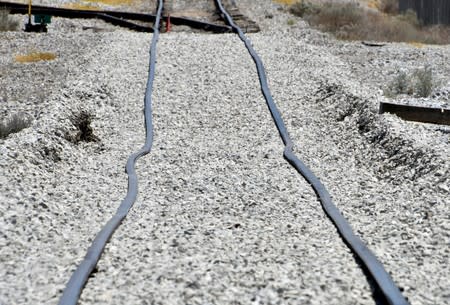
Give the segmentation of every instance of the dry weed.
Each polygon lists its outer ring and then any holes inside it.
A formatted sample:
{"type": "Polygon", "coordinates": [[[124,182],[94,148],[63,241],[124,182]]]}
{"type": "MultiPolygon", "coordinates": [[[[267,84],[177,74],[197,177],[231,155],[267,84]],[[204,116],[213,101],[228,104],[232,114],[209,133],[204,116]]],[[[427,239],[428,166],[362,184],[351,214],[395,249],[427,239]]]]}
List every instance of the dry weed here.
{"type": "Polygon", "coordinates": [[[43,61],[53,60],[57,57],[54,53],[44,52],[33,52],[23,55],[17,55],[15,56],[15,60],[16,62],[25,63],[43,61]]]}
{"type": "Polygon", "coordinates": [[[320,8],[317,4],[313,4],[307,1],[302,0],[296,2],[289,7],[289,11],[294,15],[301,17],[308,16],[312,16],[317,14],[320,8]]]}
{"type": "Polygon", "coordinates": [[[98,10],[99,8],[98,6],[94,4],[76,3],[69,3],[62,6],[64,7],[64,8],[80,10],[98,10]]]}
{"type": "MultiPolygon", "coordinates": [[[[322,30],[335,34],[337,38],[348,40],[368,40],[394,42],[413,42],[431,44],[450,44],[450,27],[446,26],[442,26],[424,27],[419,21],[414,11],[408,11],[399,15],[395,15],[384,14],[377,11],[368,9],[355,2],[344,3],[334,2],[328,2],[321,4],[304,0],[301,0],[290,6],[290,12],[305,19],[313,26],[322,30]]],[[[386,4],[386,11],[389,3],[393,4],[395,1],[386,1],[380,2],[386,4]]]]}
{"type": "Polygon", "coordinates": [[[381,0],[378,6],[379,10],[384,13],[394,15],[398,14],[399,10],[399,0],[381,0]]]}
{"type": "Polygon", "coordinates": [[[379,9],[379,4],[377,0],[370,0],[367,4],[368,7],[374,9],[379,9]]]}
{"type": "Polygon", "coordinates": [[[295,4],[297,0],[276,0],[273,2],[279,3],[277,4],[291,5],[295,4]]]}
{"type": "Polygon", "coordinates": [[[363,12],[357,3],[352,2],[348,3],[327,3],[317,9],[309,9],[307,12],[317,13],[308,16],[307,20],[319,26],[326,31],[335,32],[339,31],[343,28],[352,28],[357,26],[363,23],[363,19],[364,17],[363,12]]]}

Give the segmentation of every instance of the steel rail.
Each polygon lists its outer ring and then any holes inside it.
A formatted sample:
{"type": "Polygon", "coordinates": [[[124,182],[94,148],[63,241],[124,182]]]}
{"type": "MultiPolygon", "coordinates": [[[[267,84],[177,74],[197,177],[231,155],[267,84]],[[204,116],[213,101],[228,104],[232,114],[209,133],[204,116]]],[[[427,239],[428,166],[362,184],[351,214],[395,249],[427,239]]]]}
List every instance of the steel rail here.
{"type": "Polygon", "coordinates": [[[144,103],[145,128],[146,132],[145,142],[142,148],[129,156],[126,165],[126,172],[128,175],[128,187],[126,196],[121,203],[115,214],[106,224],[97,235],[89,248],[85,257],[72,275],[66,287],[58,304],[61,305],[76,305],[83,289],[88,279],[98,262],[108,241],[131,209],[136,200],[138,191],[138,178],[134,167],[137,160],[151,151],[153,140],[152,101],[151,97],[155,75],[156,57],[156,47],[159,36],[159,30],[163,5],[163,0],[159,0],[158,5],[158,10],[154,26],[154,33],[152,39],[150,50],[150,61],[149,72],[145,94],[144,103]]]}
{"type": "Polygon", "coordinates": [[[380,102],[379,110],[379,114],[388,113],[394,114],[401,118],[405,120],[412,121],[435,124],[450,125],[450,108],[426,107],[393,103],[385,102],[380,102]]]}
{"type": "Polygon", "coordinates": [[[103,20],[103,21],[108,22],[114,25],[124,27],[137,32],[153,32],[153,28],[152,27],[144,26],[125,20],[124,19],[113,16],[106,14],[100,13],[96,13],[96,17],[103,20]]]}
{"type": "MultiPolygon", "coordinates": [[[[95,18],[96,14],[105,14],[119,18],[131,20],[134,20],[150,22],[155,22],[156,18],[155,14],[149,14],[128,12],[107,10],[74,9],[47,6],[37,5],[32,5],[32,11],[33,13],[49,15],[57,17],[70,18],[95,18]]],[[[9,2],[4,1],[0,1],[0,8],[8,9],[11,14],[24,14],[28,12],[28,5],[26,4],[9,2]]]]}
{"type": "Polygon", "coordinates": [[[302,161],[296,157],[293,151],[293,144],[283,120],[281,114],[274,101],[269,88],[265,71],[262,61],[252,46],[250,40],[245,36],[243,32],[234,22],[232,18],[224,8],[220,0],[215,0],[216,4],[223,16],[222,16],[238,35],[244,43],[256,65],[259,77],[261,89],[275,124],[285,146],[284,153],[284,157],[308,182],[314,190],[324,210],[327,215],[335,225],[339,233],[351,250],[361,261],[387,301],[391,305],[409,305],[408,301],[404,298],[399,289],[381,263],[358,236],[355,235],[350,225],[332,201],[331,197],[324,185],[302,161]]]}

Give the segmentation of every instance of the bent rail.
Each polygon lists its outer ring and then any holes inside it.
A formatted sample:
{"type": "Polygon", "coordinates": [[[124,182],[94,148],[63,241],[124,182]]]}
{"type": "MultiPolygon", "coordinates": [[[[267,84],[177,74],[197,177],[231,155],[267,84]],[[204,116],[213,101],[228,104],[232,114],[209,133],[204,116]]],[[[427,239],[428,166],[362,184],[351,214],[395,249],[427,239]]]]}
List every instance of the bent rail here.
{"type": "Polygon", "coordinates": [[[156,46],[158,39],[162,8],[163,8],[163,0],[159,0],[158,7],[158,12],[156,17],[150,51],[150,62],[149,73],[144,101],[144,110],[146,134],[145,143],[141,149],[130,155],[126,164],[126,172],[128,175],[128,188],[126,196],[121,203],[116,213],[106,224],[97,235],[89,248],[85,257],[72,275],[67,285],[59,302],[59,305],[76,305],[83,289],[90,275],[97,264],[102,254],[107,243],[115,231],[129,212],[136,200],[138,191],[138,180],[135,169],[135,164],[138,159],[151,151],[153,139],[152,108],[152,102],[151,97],[155,73],[156,59],[156,46]]]}
{"type": "Polygon", "coordinates": [[[403,296],[398,288],[379,260],[375,256],[366,246],[360,238],[354,234],[352,229],[348,222],[333,203],[330,195],[325,187],[307,166],[299,159],[295,155],[293,151],[293,143],[289,135],[286,127],[269,89],[264,67],[262,61],[241,29],[236,25],[231,17],[224,8],[220,0],[215,0],[218,8],[227,22],[239,36],[244,43],[256,65],[259,77],[261,89],[275,124],[285,146],[284,153],[284,157],[307,181],[313,188],[327,215],[332,221],[336,227],[339,233],[351,250],[361,261],[390,305],[407,305],[409,304],[403,296]]]}

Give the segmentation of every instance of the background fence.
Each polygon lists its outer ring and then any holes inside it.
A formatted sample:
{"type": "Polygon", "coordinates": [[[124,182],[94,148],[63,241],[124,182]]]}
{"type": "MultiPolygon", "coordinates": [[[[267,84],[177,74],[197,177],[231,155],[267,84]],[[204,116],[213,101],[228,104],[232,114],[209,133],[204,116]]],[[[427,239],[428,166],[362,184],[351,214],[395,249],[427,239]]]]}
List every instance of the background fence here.
{"type": "Polygon", "coordinates": [[[399,0],[399,7],[401,12],[404,12],[408,9],[412,9],[416,11],[418,18],[426,24],[450,24],[450,0],[399,0]]]}

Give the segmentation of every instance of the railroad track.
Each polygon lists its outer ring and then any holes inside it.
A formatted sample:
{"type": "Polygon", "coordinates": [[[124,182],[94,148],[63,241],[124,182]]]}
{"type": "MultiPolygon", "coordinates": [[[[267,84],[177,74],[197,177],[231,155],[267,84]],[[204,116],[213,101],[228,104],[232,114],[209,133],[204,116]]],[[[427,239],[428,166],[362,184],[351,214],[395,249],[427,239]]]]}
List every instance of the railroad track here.
{"type": "MultiPolygon", "coordinates": [[[[65,18],[99,19],[117,26],[121,26],[139,32],[153,32],[153,27],[146,25],[146,23],[155,22],[156,18],[155,14],[135,13],[121,11],[103,10],[92,10],[72,9],[33,5],[32,10],[33,14],[39,14],[65,18]],[[140,24],[135,22],[142,22],[140,24]]],[[[225,25],[183,17],[171,16],[171,23],[174,25],[184,25],[193,28],[209,32],[220,33],[231,32],[231,27],[225,25]]],[[[8,10],[10,14],[28,14],[28,5],[10,2],[0,1],[0,8],[4,8],[8,10]]]]}
{"type": "MultiPolygon", "coordinates": [[[[293,144],[281,115],[274,101],[267,83],[267,79],[262,61],[241,29],[237,26],[232,17],[225,9],[220,0],[214,0],[217,8],[223,18],[244,43],[257,68],[261,90],[284,145],[284,157],[305,179],[313,189],[325,212],[337,229],[343,240],[355,255],[358,262],[367,273],[369,278],[373,281],[375,288],[382,294],[384,303],[395,305],[404,305],[408,303],[394,282],[377,259],[358,236],[354,234],[351,227],[334,204],[326,188],[304,163],[293,154],[293,144]]],[[[153,139],[152,108],[152,96],[153,84],[155,77],[157,46],[162,17],[163,1],[159,0],[157,12],[153,29],[153,35],[150,50],[150,57],[149,72],[144,102],[144,110],[146,134],[145,143],[140,150],[130,155],[126,165],[126,171],[128,175],[128,190],[126,196],[120,205],[116,213],[105,225],[93,241],[84,259],[79,265],[71,277],[58,304],[62,305],[77,304],[84,287],[95,268],[109,240],[125,218],[136,200],[138,192],[138,179],[135,169],[135,165],[137,160],[151,151],[153,139]]]]}
{"type": "MultiPolygon", "coordinates": [[[[154,14],[125,12],[127,11],[103,10],[70,9],[37,5],[32,5],[32,14],[48,15],[54,17],[71,18],[94,19],[99,19],[117,26],[124,27],[137,32],[152,32],[154,28],[147,24],[155,21],[156,17],[154,14]]],[[[166,9],[162,17],[166,23],[170,15],[170,23],[175,26],[187,26],[193,29],[216,33],[224,33],[232,31],[231,27],[225,24],[221,18],[216,13],[210,13],[207,20],[200,20],[183,16],[177,16],[177,12],[166,9]]],[[[233,18],[239,26],[245,29],[245,32],[257,32],[260,30],[257,24],[239,12],[238,8],[234,5],[230,5],[230,9],[233,18]]],[[[28,14],[28,5],[24,4],[4,1],[0,1],[0,7],[8,10],[10,14],[28,14]]],[[[170,6],[170,1],[165,2],[170,6]]]]}

